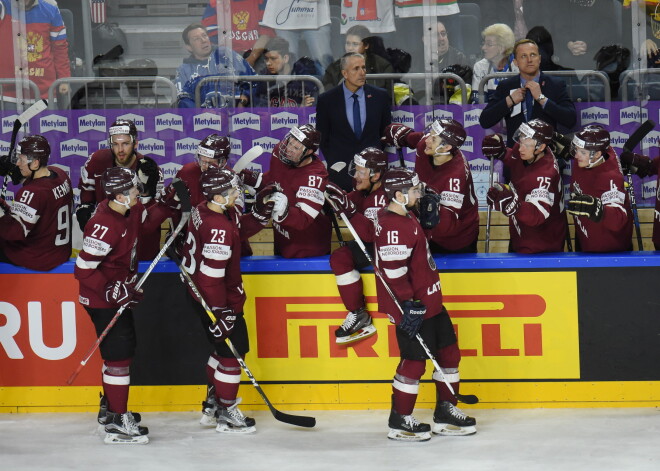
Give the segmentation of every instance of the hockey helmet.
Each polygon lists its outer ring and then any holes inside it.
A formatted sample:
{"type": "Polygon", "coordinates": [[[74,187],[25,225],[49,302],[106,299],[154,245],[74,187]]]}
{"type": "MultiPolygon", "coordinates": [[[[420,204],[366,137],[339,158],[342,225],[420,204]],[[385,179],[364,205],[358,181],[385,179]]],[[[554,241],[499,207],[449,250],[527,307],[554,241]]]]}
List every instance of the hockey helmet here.
{"type": "Polygon", "coordinates": [[[307,151],[311,150],[313,154],[318,148],[320,144],[321,136],[320,132],[314,128],[311,124],[306,124],[299,127],[292,128],[282,141],[278,144],[278,155],[281,161],[287,165],[295,167],[299,165],[307,151]],[[303,148],[301,152],[290,150],[289,143],[292,138],[303,144],[303,148]]]}
{"type": "Polygon", "coordinates": [[[234,188],[240,191],[241,187],[240,178],[229,168],[209,167],[206,171],[202,172],[200,179],[200,183],[202,190],[202,192],[208,201],[212,201],[215,195],[220,195],[227,197],[231,189],[234,188]]]}
{"type": "Polygon", "coordinates": [[[135,143],[137,139],[137,128],[134,122],[131,120],[121,118],[117,118],[111,125],[108,132],[109,136],[108,141],[108,145],[112,148],[112,136],[117,135],[127,135],[131,136],[132,143],[135,143]]]}
{"type": "Polygon", "coordinates": [[[213,133],[201,140],[196,151],[198,161],[201,165],[200,156],[217,160],[218,166],[221,168],[225,167],[230,151],[231,146],[228,138],[214,133],[213,133]]]}
{"type": "Polygon", "coordinates": [[[587,125],[582,130],[575,134],[572,143],[572,154],[574,155],[577,148],[582,148],[594,152],[600,151],[604,153],[610,145],[610,137],[609,132],[599,125],[587,125]]]}
{"type": "Polygon", "coordinates": [[[107,198],[110,199],[114,199],[117,194],[129,195],[129,191],[135,186],[141,194],[143,191],[143,187],[134,171],[125,167],[110,167],[104,173],[102,179],[103,188],[107,198]]]}
{"type": "Polygon", "coordinates": [[[372,176],[378,172],[382,173],[380,179],[382,179],[384,173],[388,167],[388,157],[383,150],[373,147],[368,147],[356,154],[355,154],[353,159],[350,163],[348,172],[351,177],[354,177],[358,166],[364,167],[370,170],[370,176],[372,176]]]}
{"type": "Polygon", "coordinates": [[[403,168],[394,168],[387,171],[384,177],[384,182],[383,184],[384,190],[389,200],[394,200],[397,191],[400,191],[406,195],[409,188],[419,185],[420,181],[417,173],[411,170],[403,168]]]}
{"type": "Polygon", "coordinates": [[[24,136],[19,142],[16,148],[15,156],[24,155],[27,157],[28,163],[30,163],[34,160],[38,160],[41,168],[47,165],[51,150],[50,146],[46,138],[40,135],[24,136]]]}
{"type": "Polygon", "coordinates": [[[544,121],[539,119],[534,119],[526,123],[522,123],[516,131],[513,138],[517,142],[523,138],[535,139],[539,145],[544,144],[547,146],[551,144],[554,130],[553,127],[544,121]]]}
{"type": "Polygon", "coordinates": [[[462,125],[454,119],[443,118],[433,121],[429,130],[431,135],[439,136],[448,144],[456,148],[460,148],[466,140],[466,132],[462,125]]]}

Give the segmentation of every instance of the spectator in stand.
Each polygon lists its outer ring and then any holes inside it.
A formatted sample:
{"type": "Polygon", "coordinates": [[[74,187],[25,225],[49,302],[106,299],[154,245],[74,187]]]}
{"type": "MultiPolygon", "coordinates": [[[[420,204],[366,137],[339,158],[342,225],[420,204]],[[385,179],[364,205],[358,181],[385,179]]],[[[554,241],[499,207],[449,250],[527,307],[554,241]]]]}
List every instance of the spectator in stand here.
{"type": "MultiPolygon", "coordinates": [[[[382,56],[377,54],[371,47],[370,40],[375,44],[368,29],[364,26],[360,25],[355,25],[348,30],[346,34],[345,47],[345,53],[357,53],[362,54],[365,58],[366,74],[390,73],[394,72],[392,64],[382,56]]],[[[343,78],[341,71],[340,58],[328,66],[323,77],[322,81],[325,88],[327,90],[338,85],[342,82],[343,78]]],[[[385,88],[389,85],[387,80],[375,80],[370,83],[378,88],[385,88]]]]}
{"type": "MultiPolygon", "coordinates": [[[[198,23],[193,23],[184,29],[182,35],[186,48],[191,54],[177,70],[175,81],[178,93],[178,108],[191,108],[195,106],[195,89],[202,78],[209,76],[221,76],[234,75],[247,76],[256,75],[250,64],[237,53],[222,47],[213,47],[204,26],[198,23]]],[[[239,84],[224,82],[209,83],[202,87],[200,98],[202,107],[244,106],[248,104],[250,93],[250,86],[246,83],[239,84]]]]}
{"type": "MultiPolygon", "coordinates": [[[[446,27],[442,22],[438,21],[436,25],[437,31],[438,63],[439,69],[443,69],[446,67],[458,64],[459,65],[469,65],[469,62],[464,53],[450,45],[449,36],[446,27]]],[[[423,38],[425,41],[426,37],[423,38]]]]}
{"type": "Polygon", "coordinates": [[[293,2],[289,0],[269,0],[266,4],[262,24],[274,29],[278,36],[287,40],[290,44],[291,52],[294,56],[299,57],[300,53],[299,47],[302,39],[306,42],[312,59],[319,62],[321,68],[317,75],[322,75],[325,68],[329,66],[333,59],[331,49],[331,26],[329,0],[318,0],[302,2],[293,2]],[[291,8],[295,5],[304,6],[303,8],[291,8]]]}
{"type": "MultiPolygon", "coordinates": [[[[315,101],[318,96],[318,88],[313,82],[302,80],[285,81],[277,80],[270,82],[258,82],[255,89],[254,106],[269,107],[306,107],[314,105],[315,101]]],[[[314,75],[316,70],[314,62],[308,57],[302,57],[294,63],[289,48],[289,43],[283,38],[275,37],[268,42],[264,52],[266,68],[259,75],[314,75]]]]}
{"type": "MultiPolygon", "coordinates": [[[[478,102],[479,85],[482,79],[487,75],[499,72],[518,72],[518,68],[514,61],[513,51],[514,45],[514,34],[510,27],[505,24],[500,23],[489,26],[482,31],[483,44],[482,49],[485,57],[475,63],[473,69],[472,89],[474,102],[478,102]]],[[[490,79],[484,90],[486,96],[484,101],[487,102],[501,79],[490,79]]]]}
{"type": "MultiPolygon", "coordinates": [[[[55,2],[32,0],[24,0],[27,37],[24,41],[21,37],[16,39],[21,47],[27,47],[27,63],[19,67],[26,67],[27,73],[24,75],[38,86],[41,98],[47,98],[50,85],[57,79],[71,77],[66,30],[60,11],[55,2]]],[[[0,56],[0,77],[16,78],[16,68],[13,45],[12,22],[12,8],[10,0],[0,0],[0,40],[4,47],[3,52],[0,56]]],[[[4,86],[0,100],[4,102],[2,107],[16,109],[16,90],[11,86],[4,86]]],[[[63,95],[69,93],[69,84],[61,83],[56,91],[63,95]]]]}
{"type": "Polygon", "coordinates": [[[554,45],[552,37],[548,30],[542,26],[536,26],[531,28],[527,34],[526,38],[534,41],[538,46],[541,57],[540,71],[571,70],[567,68],[555,63],[553,59],[554,53],[554,45]]]}
{"type": "MultiPolygon", "coordinates": [[[[271,29],[260,24],[263,17],[266,0],[233,0],[231,4],[232,28],[229,33],[232,43],[232,49],[242,55],[253,68],[257,68],[255,64],[262,57],[266,43],[275,35],[271,29]]],[[[214,45],[218,46],[217,0],[210,0],[204,12],[202,19],[202,25],[206,28],[209,38],[214,45]]]]}

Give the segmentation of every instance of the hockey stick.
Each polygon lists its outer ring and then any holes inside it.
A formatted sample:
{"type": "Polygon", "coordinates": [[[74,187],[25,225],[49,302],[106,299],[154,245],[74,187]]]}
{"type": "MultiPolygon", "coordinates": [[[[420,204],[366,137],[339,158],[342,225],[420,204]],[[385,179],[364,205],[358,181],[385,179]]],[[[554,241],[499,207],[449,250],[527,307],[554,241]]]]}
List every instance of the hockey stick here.
{"type": "MultiPolygon", "coordinates": [[[[641,230],[638,212],[634,190],[632,177],[630,168],[626,168],[625,173],[627,181],[627,188],[630,200],[638,245],[638,250],[643,251],[643,244],[641,234],[641,230]]],[[[656,125],[654,121],[648,119],[632,134],[623,146],[624,151],[632,152],[633,150],[656,125]]]]}
{"type": "MultiPolygon", "coordinates": [[[[333,227],[339,242],[340,246],[344,246],[346,243],[343,238],[343,236],[339,227],[335,212],[331,211],[330,217],[333,227]]],[[[337,162],[330,167],[331,170],[338,173],[346,166],[346,162],[337,162]]]]}
{"type": "MultiPolygon", "coordinates": [[[[360,248],[367,259],[373,267],[376,275],[381,281],[383,285],[402,315],[404,314],[403,308],[387,283],[380,269],[374,262],[364,244],[347,217],[341,212],[340,215],[360,248]]],[[[456,393],[444,374],[435,357],[431,352],[419,333],[414,337],[416,338],[433,364],[436,371],[440,373],[443,381],[453,396],[458,400],[466,404],[475,404],[479,402],[478,396],[472,395],[465,395],[456,393]]],[[[332,201],[328,200],[332,206],[332,201]]]]}
{"type": "Polygon", "coordinates": [[[245,169],[248,165],[262,154],[263,154],[264,150],[260,145],[256,145],[250,149],[244,154],[239,158],[232,168],[235,173],[239,173],[241,170],[245,169]]]}
{"type": "Polygon", "coordinates": [[[398,147],[397,146],[397,150],[399,158],[400,165],[402,168],[406,168],[405,161],[402,148],[398,147]]]}
{"type": "MultiPolygon", "coordinates": [[[[181,203],[181,210],[182,214],[181,219],[177,226],[147,269],[135,286],[135,290],[139,290],[157,264],[169,247],[186,225],[191,213],[191,207],[190,196],[184,181],[176,179],[172,183],[179,198],[181,203]]],[[[83,359],[67,381],[67,385],[71,385],[100,345],[125,309],[127,305],[126,303],[119,308],[114,316],[97,339],[83,359]]]]}
{"type": "MultiPolygon", "coordinates": [[[[47,108],[48,104],[47,100],[42,99],[33,104],[29,108],[19,115],[17,119],[14,122],[10,141],[10,145],[8,155],[11,159],[14,152],[18,133],[21,127],[25,125],[32,118],[47,108]]],[[[4,199],[6,192],[9,176],[8,174],[4,179],[0,197],[4,199]]]]}
{"type": "MultiPolygon", "coordinates": [[[[487,204],[487,215],[486,234],[485,249],[485,253],[489,253],[490,238],[490,234],[491,220],[492,210],[491,206],[487,204]]],[[[494,172],[494,159],[491,155],[490,159],[489,180],[489,190],[493,186],[494,172]]]]}
{"type": "MultiPolygon", "coordinates": [[[[310,428],[315,426],[317,420],[313,417],[292,415],[284,413],[275,408],[265,394],[265,393],[256,380],[240,354],[238,353],[230,339],[225,339],[227,345],[254,386],[270,410],[276,420],[293,425],[297,426],[310,428]]],[[[216,318],[212,311],[202,296],[189,274],[182,265],[181,261],[173,250],[168,251],[169,258],[176,263],[183,278],[191,289],[213,323],[216,322],[216,318]]]]}

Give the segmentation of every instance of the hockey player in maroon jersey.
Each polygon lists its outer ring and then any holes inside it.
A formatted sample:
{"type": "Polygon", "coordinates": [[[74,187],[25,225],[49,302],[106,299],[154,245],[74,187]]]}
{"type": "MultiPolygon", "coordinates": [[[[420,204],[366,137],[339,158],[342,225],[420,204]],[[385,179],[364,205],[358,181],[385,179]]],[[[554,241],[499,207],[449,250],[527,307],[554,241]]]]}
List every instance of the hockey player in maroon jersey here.
{"type": "Polygon", "coordinates": [[[269,170],[264,174],[244,169],[239,173],[245,185],[257,189],[271,183],[279,183],[288,199],[288,207],[276,200],[273,214],[274,244],[275,253],[286,258],[299,258],[326,255],[330,253],[331,229],[330,219],[323,213],[324,193],[328,179],[328,173],[325,167],[315,154],[320,144],[320,133],[312,125],[307,124],[291,129],[275,148],[271,157],[269,170]]]}
{"type": "Polygon", "coordinates": [[[416,132],[404,125],[393,123],[386,128],[383,140],[389,146],[416,148],[415,170],[425,185],[439,195],[440,210],[439,223],[428,234],[432,253],[476,253],[479,228],[478,204],[474,191],[472,175],[468,164],[460,149],[466,138],[466,132],[460,123],[452,119],[443,118],[434,121],[427,134],[416,132]]]}
{"type": "MultiPolygon", "coordinates": [[[[240,400],[237,396],[240,381],[241,367],[224,340],[228,337],[241,355],[245,356],[249,350],[247,327],[243,315],[243,307],[246,297],[243,287],[240,266],[241,231],[236,222],[240,215],[235,205],[243,190],[240,179],[232,170],[211,166],[201,174],[200,182],[205,201],[193,208],[183,251],[183,265],[216,317],[216,322],[212,323],[205,310],[189,289],[187,298],[190,308],[199,315],[208,337],[215,347],[208,361],[206,370],[209,383],[207,399],[203,404],[202,425],[214,425],[219,433],[250,433],[255,431],[255,420],[244,416],[238,408],[240,400]]],[[[258,193],[251,214],[245,214],[243,218],[255,216],[268,220],[272,214],[274,202],[270,201],[274,185],[268,185],[258,193]]]]}
{"type": "Polygon", "coordinates": [[[549,147],[552,140],[553,127],[538,118],[521,124],[514,137],[516,143],[513,148],[505,149],[502,139],[498,136],[491,135],[484,137],[482,144],[483,157],[501,159],[510,172],[511,180],[509,185],[496,184],[488,190],[487,199],[489,206],[509,217],[510,252],[523,253],[563,252],[567,232],[567,222],[564,210],[561,175],[555,158],[549,147]]]}
{"type": "Polygon", "coordinates": [[[9,173],[17,173],[12,169],[17,168],[24,185],[16,194],[10,208],[3,199],[0,199],[0,261],[7,262],[34,270],[47,271],[52,269],[68,260],[71,255],[71,224],[73,195],[70,180],[67,174],[59,168],[47,165],[50,154],[50,145],[42,135],[25,136],[19,143],[15,153],[17,160],[14,165],[7,156],[2,158],[8,165],[9,173]]]}
{"type": "Polygon", "coordinates": [[[576,228],[577,250],[587,252],[611,252],[632,250],[632,235],[633,223],[629,197],[625,190],[622,170],[611,146],[609,132],[597,125],[588,125],[575,135],[572,142],[572,153],[575,157],[571,180],[571,199],[568,203],[568,213],[574,215],[576,228]]]}
{"type": "MultiPolygon", "coordinates": [[[[76,217],[82,232],[98,203],[105,199],[104,190],[100,180],[106,169],[113,167],[122,167],[134,170],[143,186],[143,192],[140,196],[142,203],[146,206],[155,205],[154,197],[161,190],[163,182],[163,176],[157,164],[153,159],[138,152],[138,131],[133,121],[126,119],[117,119],[111,125],[108,132],[108,149],[101,149],[93,153],[81,169],[81,176],[78,186],[80,190],[80,204],[76,210],[76,217]]],[[[161,231],[158,225],[150,232],[141,231],[141,238],[138,253],[139,260],[152,260],[160,248],[161,231]]],[[[167,208],[161,206],[154,209],[152,217],[159,218],[163,221],[172,215],[167,208]]]]}
{"type": "MultiPolygon", "coordinates": [[[[660,157],[656,156],[655,158],[651,159],[647,156],[624,150],[620,156],[620,161],[623,169],[642,178],[653,175],[660,175],[659,171],[660,163],[660,157]]],[[[653,222],[653,227],[652,240],[655,250],[660,250],[660,176],[656,182],[656,198],[653,222]]]]}
{"type": "MultiPolygon", "coordinates": [[[[369,147],[355,155],[350,165],[349,174],[353,179],[355,190],[347,194],[338,186],[330,181],[327,185],[326,190],[327,198],[332,201],[339,212],[343,212],[355,226],[372,225],[378,210],[386,206],[388,202],[382,186],[382,178],[388,167],[388,157],[381,149],[369,147]]],[[[343,323],[335,332],[337,344],[347,344],[370,336],[377,333],[367,309],[363,293],[363,283],[358,269],[371,265],[355,241],[350,241],[333,252],[330,257],[330,266],[335,276],[338,289],[345,307],[349,311],[343,323]]]]}
{"type": "Polygon", "coordinates": [[[418,422],[412,415],[419,389],[419,381],[425,371],[427,355],[415,337],[418,332],[437,359],[454,391],[458,393],[460,352],[451,320],[443,304],[441,287],[436,266],[420,223],[410,211],[422,196],[422,185],[416,173],[406,169],[389,169],[384,178],[384,188],[389,200],[388,206],[377,213],[377,219],[375,223],[374,260],[403,310],[403,316],[378,276],[376,281],[379,311],[387,314],[391,322],[396,323],[396,335],[401,357],[393,382],[392,408],[389,420],[389,438],[397,440],[422,441],[430,439],[430,432],[442,435],[467,435],[476,433],[476,421],[456,407],[456,399],[446,386],[440,373],[434,371],[433,378],[436,388],[437,401],[433,417],[433,427],[418,422]]]}
{"type": "Polygon", "coordinates": [[[99,347],[104,363],[102,372],[103,396],[99,422],[105,425],[106,443],[148,443],[148,429],[138,425],[140,418],[127,410],[130,381],[130,365],[135,353],[136,337],[131,307],[142,299],[143,293],[134,288],[137,278],[137,248],[139,235],[144,225],[150,221],[145,208],[139,201],[139,196],[143,189],[135,173],[130,169],[122,167],[112,167],[103,172],[102,183],[107,200],[101,201],[85,228],[82,248],[77,259],[74,274],[80,285],[79,301],[91,317],[98,336],[102,333],[121,305],[128,305],[99,347]],[[107,407],[107,414],[103,416],[103,406],[107,407]]]}

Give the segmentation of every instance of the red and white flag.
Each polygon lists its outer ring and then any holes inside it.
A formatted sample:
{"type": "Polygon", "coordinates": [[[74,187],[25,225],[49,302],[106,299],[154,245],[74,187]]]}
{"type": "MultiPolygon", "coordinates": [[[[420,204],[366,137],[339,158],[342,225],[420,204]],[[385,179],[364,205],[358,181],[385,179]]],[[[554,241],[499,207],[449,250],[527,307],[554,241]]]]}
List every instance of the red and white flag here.
{"type": "Polygon", "coordinates": [[[105,0],[90,0],[91,14],[91,21],[94,23],[105,23],[106,19],[106,4],[105,0]]]}

